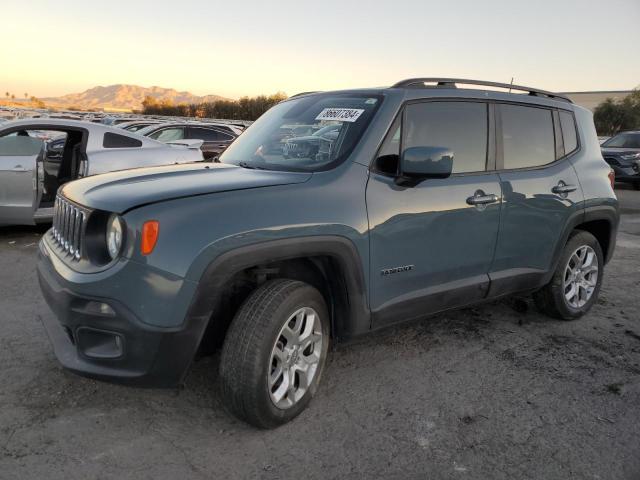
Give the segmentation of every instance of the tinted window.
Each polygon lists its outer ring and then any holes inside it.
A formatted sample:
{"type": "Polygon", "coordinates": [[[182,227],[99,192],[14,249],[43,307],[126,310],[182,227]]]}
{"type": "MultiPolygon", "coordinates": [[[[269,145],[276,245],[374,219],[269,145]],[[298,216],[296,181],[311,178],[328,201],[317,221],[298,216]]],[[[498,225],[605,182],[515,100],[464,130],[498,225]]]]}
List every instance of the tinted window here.
{"type": "Polygon", "coordinates": [[[184,139],[184,129],[180,127],[178,128],[168,128],[157,131],[147,136],[153,139],[163,142],[167,142],[184,139]]]}
{"type": "Polygon", "coordinates": [[[189,137],[192,139],[197,139],[207,141],[218,142],[225,141],[229,141],[233,139],[233,137],[227,134],[213,129],[201,128],[197,128],[189,127],[189,137]]]}
{"type": "Polygon", "coordinates": [[[551,111],[547,109],[510,105],[501,105],[503,139],[504,157],[504,168],[513,169],[538,166],[550,163],[555,160],[555,138],[551,111]]]}
{"type": "Polygon", "coordinates": [[[453,173],[484,171],[486,167],[487,149],[488,123],[487,105],[483,103],[451,102],[428,102],[407,106],[403,131],[403,149],[419,146],[428,147],[444,147],[452,150],[454,154],[453,173]]]}
{"type": "Polygon", "coordinates": [[[561,111],[559,114],[562,133],[563,135],[565,154],[569,154],[577,149],[577,138],[575,122],[572,114],[565,112],[561,111]]]}
{"type": "Polygon", "coordinates": [[[109,132],[104,134],[103,145],[104,148],[136,148],[142,146],[142,141],[129,137],[109,132]]]}

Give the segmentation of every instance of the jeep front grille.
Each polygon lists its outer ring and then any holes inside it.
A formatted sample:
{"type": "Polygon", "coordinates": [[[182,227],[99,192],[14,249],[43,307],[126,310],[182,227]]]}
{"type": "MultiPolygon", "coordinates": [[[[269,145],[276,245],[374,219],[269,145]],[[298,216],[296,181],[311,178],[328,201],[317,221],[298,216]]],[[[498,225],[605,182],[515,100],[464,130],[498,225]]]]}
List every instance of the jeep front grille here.
{"type": "Polygon", "coordinates": [[[54,206],[54,215],[52,232],[52,236],[57,245],[74,260],[77,261],[82,257],[83,251],[83,246],[84,230],[88,216],[88,212],[73,204],[60,195],[57,195],[54,206]]]}

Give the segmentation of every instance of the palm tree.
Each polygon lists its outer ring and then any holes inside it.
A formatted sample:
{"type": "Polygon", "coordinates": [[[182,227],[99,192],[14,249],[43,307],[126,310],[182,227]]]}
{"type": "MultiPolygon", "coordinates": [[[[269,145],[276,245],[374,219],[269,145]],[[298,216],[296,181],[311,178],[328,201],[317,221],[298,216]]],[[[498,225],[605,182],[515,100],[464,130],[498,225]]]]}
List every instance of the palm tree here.
{"type": "Polygon", "coordinates": [[[28,93],[25,92],[24,94],[25,100],[28,99],[28,93]]]}
{"type": "Polygon", "coordinates": [[[15,100],[15,95],[13,94],[11,94],[11,99],[14,100],[15,100]]]}
{"type": "Polygon", "coordinates": [[[7,90],[7,92],[5,92],[5,96],[6,96],[8,100],[10,96],[10,94],[7,90]]]}

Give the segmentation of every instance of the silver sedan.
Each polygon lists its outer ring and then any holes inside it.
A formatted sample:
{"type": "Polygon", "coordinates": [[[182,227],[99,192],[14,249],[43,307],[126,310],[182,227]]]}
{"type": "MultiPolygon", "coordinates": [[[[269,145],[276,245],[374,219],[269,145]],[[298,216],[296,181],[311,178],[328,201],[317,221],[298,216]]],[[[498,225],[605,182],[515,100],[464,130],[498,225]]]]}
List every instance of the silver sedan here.
{"type": "Polygon", "coordinates": [[[100,124],[78,121],[45,118],[4,122],[0,128],[0,225],[30,225],[51,220],[56,192],[62,184],[81,177],[125,169],[202,161],[203,157],[200,148],[202,141],[183,141],[178,144],[166,144],[121,129],[100,124]]]}

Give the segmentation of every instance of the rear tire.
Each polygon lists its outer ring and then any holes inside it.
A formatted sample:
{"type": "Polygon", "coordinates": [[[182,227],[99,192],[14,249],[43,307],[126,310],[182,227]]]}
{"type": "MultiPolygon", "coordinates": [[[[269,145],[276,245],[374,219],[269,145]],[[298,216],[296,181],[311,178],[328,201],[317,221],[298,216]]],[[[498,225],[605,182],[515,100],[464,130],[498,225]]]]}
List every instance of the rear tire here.
{"type": "Polygon", "coordinates": [[[535,303],[539,310],[552,317],[564,320],[572,320],[580,317],[587,313],[596,301],[602,284],[604,261],[602,250],[598,241],[593,235],[585,231],[576,230],[569,239],[566,244],[553,277],[549,283],[533,295],[535,303]]]}
{"type": "Polygon", "coordinates": [[[258,288],[247,298],[229,327],[223,348],[220,366],[221,390],[223,403],[231,413],[250,424],[260,428],[272,428],[290,421],[303,411],[317,390],[326,360],[329,343],[329,320],[327,308],[323,297],[318,290],[303,282],[284,279],[275,279],[267,282],[258,288]]]}

